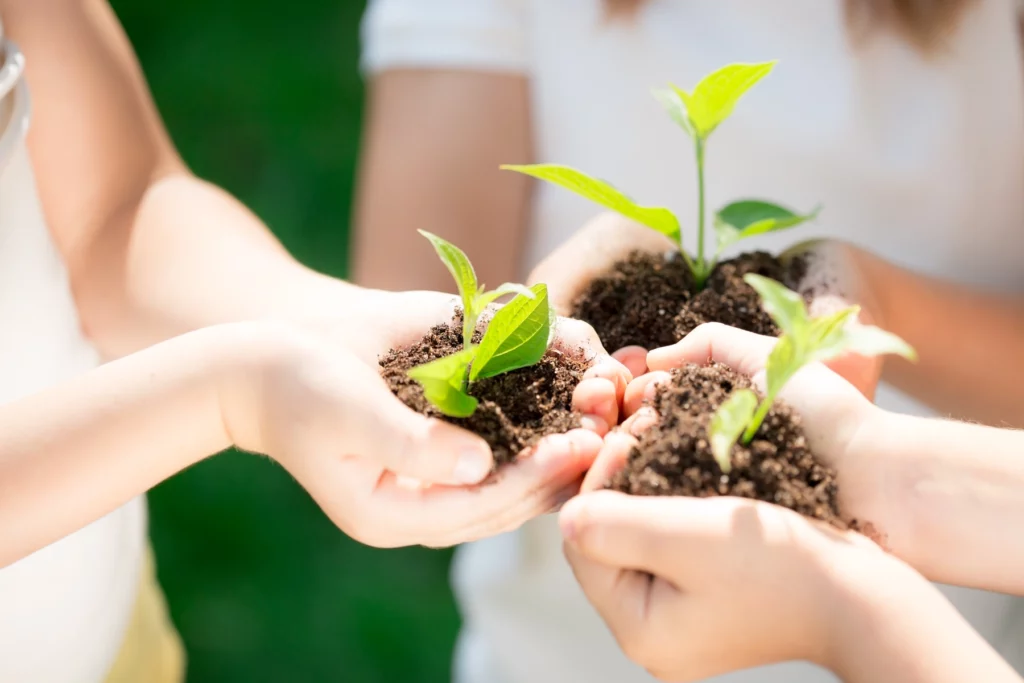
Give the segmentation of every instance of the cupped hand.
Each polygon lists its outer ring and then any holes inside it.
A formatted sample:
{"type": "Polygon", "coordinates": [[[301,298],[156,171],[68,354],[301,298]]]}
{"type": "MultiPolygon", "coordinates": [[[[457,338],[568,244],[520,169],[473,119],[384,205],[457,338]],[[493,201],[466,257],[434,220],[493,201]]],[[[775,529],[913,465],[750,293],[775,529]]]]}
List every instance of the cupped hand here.
{"type": "Polygon", "coordinates": [[[585,594],[607,624],[626,655],[661,680],[677,682],[695,681],[742,669],[791,660],[807,660],[835,670],[840,657],[836,651],[849,640],[849,625],[866,606],[862,596],[879,592],[924,579],[861,536],[827,527],[782,507],[739,498],[638,497],[610,491],[588,492],[569,501],[560,513],[565,554],[585,594]]]}
{"type": "Polygon", "coordinates": [[[381,546],[412,545],[447,546],[509,531],[536,516],[552,510],[574,493],[601,446],[600,435],[618,421],[618,406],[630,377],[625,369],[607,357],[589,326],[573,321],[559,320],[555,346],[584,352],[592,364],[574,397],[574,407],[585,415],[584,428],[546,438],[516,462],[491,475],[493,459],[486,442],[461,428],[411,411],[389,391],[380,376],[376,359],[388,349],[413,343],[435,325],[451,320],[457,302],[452,296],[430,292],[393,293],[362,290],[364,295],[347,301],[337,317],[308,319],[290,330],[256,383],[247,384],[231,413],[238,446],[272,455],[291,472],[342,529],[364,543],[381,546]]]}

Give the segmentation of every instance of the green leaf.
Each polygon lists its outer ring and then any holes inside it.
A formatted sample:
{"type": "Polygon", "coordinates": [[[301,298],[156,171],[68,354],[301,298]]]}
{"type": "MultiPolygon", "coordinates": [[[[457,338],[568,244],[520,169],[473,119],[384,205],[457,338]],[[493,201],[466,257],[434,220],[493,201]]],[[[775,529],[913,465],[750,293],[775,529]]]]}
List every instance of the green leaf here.
{"type": "Polygon", "coordinates": [[[709,440],[714,458],[725,475],[731,471],[731,450],[751,420],[758,403],[757,396],[751,390],[743,389],[736,391],[721,405],[712,418],[709,427],[709,440]]]}
{"type": "Polygon", "coordinates": [[[542,358],[547,349],[550,335],[550,323],[547,285],[539,284],[531,288],[535,298],[518,296],[499,310],[490,322],[481,342],[476,348],[477,355],[470,372],[470,381],[497,375],[534,364],[542,358]]]}
{"type": "Polygon", "coordinates": [[[732,203],[720,210],[715,218],[715,228],[717,236],[717,249],[719,254],[736,242],[756,235],[779,231],[794,227],[817,217],[819,209],[804,215],[797,214],[784,207],[759,200],[744,200],[732,203]]]}
{"type": "Polygon", "coordinates": [[[860,306],[852,306],[836,312],[812,319],[807,339],[806,347],[811,350],[826,348],[836,343],[844,333],[848,324],[860,311],[860,306]]]}
{"type": "Polygon", "coordinates": [[[423,230],[417,231],[430,241],[438,255],[455,280],[463,302],[464,314],[468,315],[472,312],[473,301],[477,294],[478,288],[477,278],[473,266],[464,252],[454,245],[438,236],[423,230]]]}
{"type": "Polygon", "coordinates": [[[806,362],[806,357],[803,355],[792,337],[788,335],[782,335],[777,341],[766,362],[766,378],[767,400],[773,401],[784,386],[806,362]]]}
{"type": "Polygon", "coordinates": [[[652,93],[668,114],[672,120],[684,130],[688,135],[693,136],[693,129],[689,121],[685,105],[682,98],[679,93],[679,89],[674,87],[659,89],[653,89],[652,93]]]}
{"type": "Polygon", "coordinates": [[[476,348],[462,350],[452,355],[409,369],[407,374],[422,386],[425,398],[444,414],[451,417],[462,418],[471,416],[476,410],[478,403],[477,399],[466,394],[463,390],[469,367],[476,354],[476,348]]]}
{"type": "Polygon", "coordinates": [[[775,280],[752,273],[744,276],[744,281],[754,289],[762,299],[762,304],[765,310],[783,332],[794,336],[801,342],[808,326],[808,318],[806,308],[802,297],[775,280]]]}
{"type": "Polygon", "coordinates": [[[893,354],[911,361],[917,361],[916,351],[906,342],[896,335],[874,326],[856,324],[847,326],[828,343],[813,351],[813,360],[826,361],[848,353],[869,357],[893,354]]]}
{"type": "Polygon", "coordinates": [[[553,164],[541,164],[537,165],[502,165],[501,169],[514,171],[558,185],[598,204],[659,232],[678,242],[680,238],[680,225],[675,215],[668,208],[642,206],[608,183],[591,177],[580,171],[570,167],[553,164]]]}
{"type": "Polygon", "coordinates": [[[526,286],[514,283],[504,283],[496,289],[488,292],[482,290],[474,300],[474,311],[477,316],[489,305],[498,299],[509,294],[514,294],[526,296],[528,298],[534,298],[534,293],[526,286]]]}
{"type": "Polygon", "coordinates": [[[703,78],[691,93],[675,88],[686,107],[688,118],[693,129],[701,139],[705,139],[724,121],[730,116],[741,97],[774,68],[776,62],[751,64],[734,64],[723,67],[703,78]]]}

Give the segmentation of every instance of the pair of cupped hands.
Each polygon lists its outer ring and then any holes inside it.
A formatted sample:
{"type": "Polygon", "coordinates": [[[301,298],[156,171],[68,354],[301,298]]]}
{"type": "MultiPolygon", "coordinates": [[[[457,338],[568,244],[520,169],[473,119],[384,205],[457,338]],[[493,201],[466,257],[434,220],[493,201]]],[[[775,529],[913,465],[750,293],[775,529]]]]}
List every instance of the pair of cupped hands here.
{"type": "MultiPolygon", "coordinates": [[[[566,554],[585,592],[631,657],[653,672],[674,680],[693,680],[730,669],[793,658],[821,660],[829,640],[825,635],[835,586],[893,560],[865,538],[828,529],[781,508],[743,499],[641,498],[599,489],[624,462],[637,433],[654,420],[643,402],[672,368],[688,363],[722,362],[760,381],[773,340],[714,324],[700,327],[674,346],[650,351],[630,347],[608,355],[590,325],[564,317],[557,321],[555,346],[585,350],[593,362],[574,394],[574,407],[584,416],[581,429],[548,437],[513,463],[494,472],[490,450],[482,439],[452,425],[414,413],[393,396],[380,378],[376,360],[387,350],[415,342],[432,326],[450,320],[457,303],[453,296],[431,292],[394,293],[347,287],[333,304],[344,318],[309,320],[260,372],[257,391],[249,385],[224,392],[224,420],[238,447],[272,455],[302,484],[343,532],[373,546],[449,546],[511,531],[534,517],[560,509],[566,554]]],[[[839,471],[843,512],[888,528],[892,506],[876,483],[887,474],[859,440],[882,415],[869,400],[881,371],[877,361],[851,357],[803,370],[788,386],[782,397],[802,413],[811,449],[839,471]]],[[[675,247],[656,232],[609,214],[592,221],[536,268],[529,281],[548,283],[552,303],[561,315],[590,281],[634,249],[663,253],[675,247]]],[[[855,248],[832,242],[817,242],[797,249],[818,265],[808,273],[828,273],[832,287],[812,304],[810,312],[855,301],[872,313],[870,293],[859,280],[855,248]]],[[[821,282],[807,281],[800,287],[822,292],[821,282]]]]}

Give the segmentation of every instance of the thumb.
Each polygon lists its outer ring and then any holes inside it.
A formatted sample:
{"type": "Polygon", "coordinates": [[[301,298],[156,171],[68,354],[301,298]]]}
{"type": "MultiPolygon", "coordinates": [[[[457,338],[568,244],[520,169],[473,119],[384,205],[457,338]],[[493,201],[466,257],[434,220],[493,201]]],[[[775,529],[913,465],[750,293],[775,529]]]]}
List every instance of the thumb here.
{"type": "Polygon", "coordinates": [[[690,363],[702,365],[712,361],[722,363],[747,376],[752,376],[764,369],[768,356],[776,343],[775,339],[717,323],[704,323],[675,344],[650,351],[647,357],[647,364],[650,371],[666,371],[690,363]]]}
{"type": "Polygon", "coordinates": [[[493,456],[487,443],[475,434],[443,421],[425,416],[412,410],[391,393],[379,377],[363,365],[354,381],[348,381],[347,419],[343,421],[344,432],[341,436],[348,455],[357,455],[374,462],[397,475],[418,480],[424,483],[464,486],[478,484],[490,474],[493,468],[493,456]]]}

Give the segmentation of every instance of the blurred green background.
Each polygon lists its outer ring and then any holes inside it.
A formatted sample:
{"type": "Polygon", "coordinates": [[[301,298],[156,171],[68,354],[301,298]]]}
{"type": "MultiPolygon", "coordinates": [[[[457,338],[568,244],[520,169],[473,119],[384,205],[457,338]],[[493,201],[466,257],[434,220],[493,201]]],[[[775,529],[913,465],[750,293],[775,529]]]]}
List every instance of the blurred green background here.
{"type": "MultiPolygon", "coordinates": [[[[189,650],[189,683],[447,682],[458,618],[446,580],[450,553],[421,550],[376,551],[347,540],[281,469],[264,458],[233,453],[211,459],[162,485],[150,495],[152,536],[172,614],[189,650]]],[[[365,3],[357,0],[175,0],[111,0],[138,54],[171,135],[195,172],[232,192],[254,210],[301,260],[324,272],[344,276],[363,93],[357,69],[359,20],[365,3]]]]}

